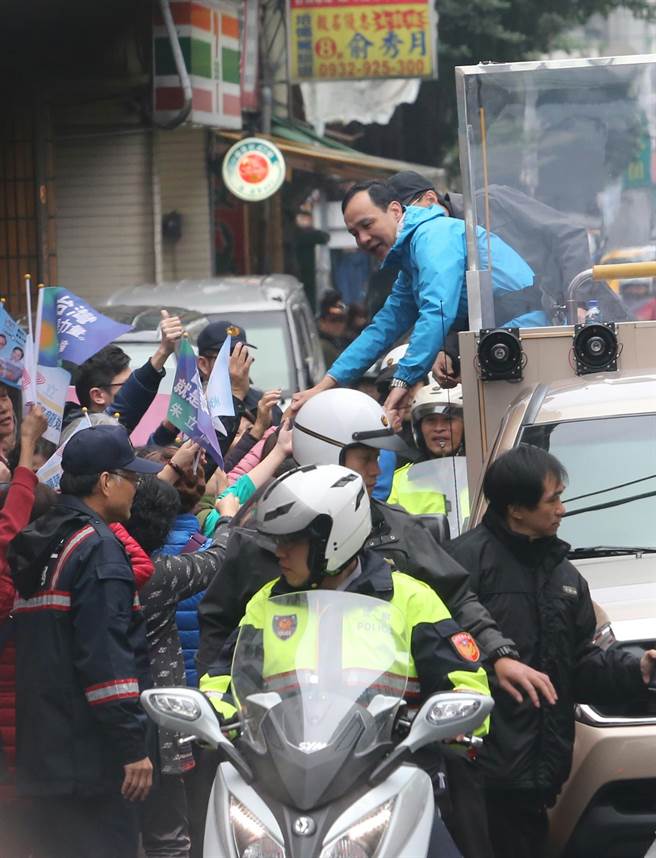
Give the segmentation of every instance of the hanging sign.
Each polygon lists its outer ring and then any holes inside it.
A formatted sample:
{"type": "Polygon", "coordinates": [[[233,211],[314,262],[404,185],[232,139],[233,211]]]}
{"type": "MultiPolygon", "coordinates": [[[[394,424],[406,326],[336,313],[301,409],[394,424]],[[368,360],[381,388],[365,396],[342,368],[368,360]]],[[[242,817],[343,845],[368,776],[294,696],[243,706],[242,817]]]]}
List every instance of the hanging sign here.
{"type": "Polygon", "coordinates": [[[379,78],[432,78],[437,76],[436,56],[437,24],[432,0],[350,0],[290,0],[288,7],[288,37],[289,77],[292,82],[323,80],[345,80],[379,78]]]}
{"type": "Polygon", "coordinates": [[[223,180],[228,190],[239,199],[252,202],[266,199],[277,192],[285,179],[285,161],[278,147],[266,139],[253,137],[242,140],[232,146],[224,156],[222,171],[223,180]]]}

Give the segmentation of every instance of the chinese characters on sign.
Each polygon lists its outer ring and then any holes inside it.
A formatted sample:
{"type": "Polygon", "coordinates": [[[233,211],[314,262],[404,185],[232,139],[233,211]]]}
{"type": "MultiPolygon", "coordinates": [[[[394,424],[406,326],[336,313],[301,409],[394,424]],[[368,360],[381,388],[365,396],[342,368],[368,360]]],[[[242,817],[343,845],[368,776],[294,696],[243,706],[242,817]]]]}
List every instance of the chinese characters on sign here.
{"type": "Polygon", "coordinates": [[[421,2],[405,0],[380,0],[376,3],[359,0],[291,0],[288,15],[290,78],[295,81],[420,77],[429,78],[436,76],[435,48],[436,26],[432,10],[432,0],[421,2]]]}

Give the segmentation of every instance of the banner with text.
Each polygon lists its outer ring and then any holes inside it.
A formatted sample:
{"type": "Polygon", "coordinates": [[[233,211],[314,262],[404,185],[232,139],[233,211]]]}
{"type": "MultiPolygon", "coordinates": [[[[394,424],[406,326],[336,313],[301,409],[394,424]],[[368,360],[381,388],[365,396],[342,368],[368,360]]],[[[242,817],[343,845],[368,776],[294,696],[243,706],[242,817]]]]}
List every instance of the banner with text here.
{"type": "Polygon", "coordinates": [[[289,62],[289,77],[294,82],[325,80],[345,80],[375,78],[433,78],[437,76],[436,54],[437,26],[432,0],[379,0],[373,3],[366,0],[291,0],[288,6],[289,62]]]}

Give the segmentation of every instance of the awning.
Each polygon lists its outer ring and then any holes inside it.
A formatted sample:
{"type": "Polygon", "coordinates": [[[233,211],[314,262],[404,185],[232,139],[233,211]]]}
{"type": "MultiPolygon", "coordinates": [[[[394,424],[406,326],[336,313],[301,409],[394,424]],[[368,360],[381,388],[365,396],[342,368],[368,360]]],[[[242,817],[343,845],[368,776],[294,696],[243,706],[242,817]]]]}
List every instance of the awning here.
{"type": "MultiPolygon", "coordinates": [[[[270,140],[281,150],[289,166],[293,169],[314,173],[344,181],[351,180],[360,181],[393,174],[403,170],[413,170],[422,174],[432,181],[437,189],[446,190],[446,174],[444,169],[431,166],[396,160],[365,154],[332,140],[318,135],[297,123],[275,121],[272,135],[260,134],[253,135],[270,140]]],[[[220,130],[216,132],[218,138],[224,138],[229,145],[248,135],[235,131],[220,130]]]]}

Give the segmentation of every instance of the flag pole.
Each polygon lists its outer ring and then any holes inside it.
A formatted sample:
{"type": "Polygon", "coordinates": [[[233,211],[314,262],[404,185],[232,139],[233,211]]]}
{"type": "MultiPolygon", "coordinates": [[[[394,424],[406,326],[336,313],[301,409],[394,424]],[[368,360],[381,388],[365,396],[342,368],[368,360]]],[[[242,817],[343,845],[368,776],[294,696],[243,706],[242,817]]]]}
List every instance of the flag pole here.
{"type": "Polygon", "coordinates": [[[38,286],[36,318],[35,323],[35,364],[38,365],[39,359],[43,311],[44,289],[44,284],[39,282],[38,286]]]}
{"type": "Polygon", "coordinates": [[[33,343],[34,341],[32,317],[31,290],[31,276],[28,272],[24,277],[26,293],[26,307],[28,327],[28,332],[33,343]]]}
{"type": "MultiPolygon", "coordinates": [[[[28,334],[32,356],[31,366],[27,369],[27,373],[29,381],[27,392],[27,401],[37,405],[36,384],[36,369],[37,355],[34,346],[34,332],[32,318],[31,283],[31,275],[28,273],[24,275],[26,295],[26,307],[28,327],[28,334]]],[[[25,401],[23,406],[25,409],[25,401]]]]}

